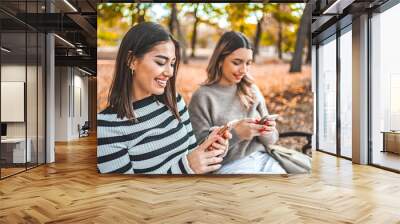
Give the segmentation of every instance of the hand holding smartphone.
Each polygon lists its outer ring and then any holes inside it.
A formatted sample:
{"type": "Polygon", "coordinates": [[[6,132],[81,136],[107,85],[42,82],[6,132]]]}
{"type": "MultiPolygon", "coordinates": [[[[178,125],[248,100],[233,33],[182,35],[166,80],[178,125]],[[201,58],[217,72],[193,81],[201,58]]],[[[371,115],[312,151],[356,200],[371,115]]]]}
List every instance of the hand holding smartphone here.
{"type": "Polygon", "coordinates": [[[267,121],[274,121],[280,116],[277,114],[269,114],[271,115],[267,115],[263,117],[262,117],[258,123],[259,124],[266,124],[267,121]]]}
{"type": "Polygon", "coordinates": [[[218,132],[217,134],[223,137],[223,135],[225,132],[225,131],[229,129],[229,128],[228,124],[225,124],[218,132]]]}
{"type": "MultiPolygon", "coordinates": [[[[217,133],[217,135],[218,135],[224,138],[225,140],[226,138],[224,135],[225,132],[231,128],[231,125],[230,127],[229,123],[225,124],[217,133]]],[[[214,149],[210,146],[207,150],[210,151],[214,149]]]]}

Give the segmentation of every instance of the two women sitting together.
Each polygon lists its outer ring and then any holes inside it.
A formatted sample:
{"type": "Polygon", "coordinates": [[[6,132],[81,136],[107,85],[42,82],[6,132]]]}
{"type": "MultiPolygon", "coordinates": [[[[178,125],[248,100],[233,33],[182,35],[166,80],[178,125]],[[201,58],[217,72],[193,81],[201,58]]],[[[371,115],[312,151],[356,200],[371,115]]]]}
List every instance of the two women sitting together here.
{"type": "Polygon", "coordinates": [[[145,22],[132,27],[123,38],[116,59],[115,73],[110,91],[107,108],[98,115],[98,146],[97,151],[98,167],[99,173],[111,173],[186,174],[225,173],[261,173],[282,174],[287,173],[277,161],[266,150],[269,145],[277,141],[279,135],[273,120],[261,125],[258,119],[268,114],[265,101],[260,91],[248,75],[248,70],[252,63],[253,51],[248,39],[239,32],[225,32],[217,43],[207,68],[207,80],[193,95],[189,106],[187,108],[181,95],[177,94],[175,85],[180,61],[180,48],[178,42],[161,25],[145,22]],[[229,123],[230,129],[222,133],[218,133],[223,125],[229,123]]]}

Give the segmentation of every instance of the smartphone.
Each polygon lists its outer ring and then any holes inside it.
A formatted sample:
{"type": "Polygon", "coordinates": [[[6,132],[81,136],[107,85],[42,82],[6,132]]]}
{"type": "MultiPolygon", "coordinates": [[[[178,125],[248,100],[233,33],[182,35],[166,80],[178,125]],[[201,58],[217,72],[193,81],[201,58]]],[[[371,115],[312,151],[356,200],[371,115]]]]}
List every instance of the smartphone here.
{"type": "Polygon", "coordinates": [[[258,123],[260,124],[264,124],[267,120],[275,120],[280,116],[277,114],[269,114],[271,115],[267,115],[263,117],[262,117],[258,123]]]}
{"type": "Polygon", "coordinates": [[[219,135],[223,135],[225,131],[229,129],[229,128],[228,124],[225,124],[218,132],[217,134],[219,135]]]}
{"type": "MultiPolygon", "coordinates": [[[[224,137],[222,136],[226,130],[229,130],[230,126],[228,124],[228,123],[224,125],[217,133],[217,135],[224,137]]],[[[211,145],[207,150],[209,151],[213,150],[212,149],[211,145]]]]}

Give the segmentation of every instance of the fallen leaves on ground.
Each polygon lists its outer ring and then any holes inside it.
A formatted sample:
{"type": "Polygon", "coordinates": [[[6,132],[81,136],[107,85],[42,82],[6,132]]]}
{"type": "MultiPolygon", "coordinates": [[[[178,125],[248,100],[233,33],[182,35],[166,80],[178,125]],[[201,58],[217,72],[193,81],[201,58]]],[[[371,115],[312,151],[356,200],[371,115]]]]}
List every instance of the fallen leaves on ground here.
{"type": "MultiPolygon", "coordinates": [[[[251,73],[256,85],[259,87],[264,97],[270,114],[279,114],[280,118],[277,123],[278,130],[281,132],[294,131],[313,132],[313,95],[311,89],[311,73],[310,66],[306,65],[300,73],[289,73],[289,65],[284,63],[269,63],[267,64],[255,64],[252,66],[251,73]]],[[[191,60],[188,65],[182,64],[180,67],[176,84],[177,90],[183,97],[188,105],[194,92],[206,78],[206,72],[207,60],[191,60]]],[[[112,81],[114,65],[114,61],[110,60],[98,60],[98,74],[97,78],[98,84],[98,101],[97,112],[103,110],[107,104],[108,88],[109,90],[112,81]]],[[[292,148],[299,149],[306,144],[305,138],[287,138],[280,139],[278,143],[292,148]]]]}

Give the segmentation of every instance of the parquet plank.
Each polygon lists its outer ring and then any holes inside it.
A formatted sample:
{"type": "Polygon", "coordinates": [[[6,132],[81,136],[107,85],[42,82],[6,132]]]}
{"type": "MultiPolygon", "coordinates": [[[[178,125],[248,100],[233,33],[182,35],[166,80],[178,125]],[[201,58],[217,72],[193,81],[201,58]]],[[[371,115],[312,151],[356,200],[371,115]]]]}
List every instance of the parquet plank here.
{"type": "Polygon", "coordinates": [[[400,175],[368,166],[356,165],[348,161],[318,152],[313,153],[313,174],[292,176],[270,175],[188,176],[147,176],[99,175],[96,170],[96,138],[92,136],[75,142],[56,144],[56,163],[42,166],[0,181],[0,223],[180,223],[375,223],[400,223],[400,175]]]}

